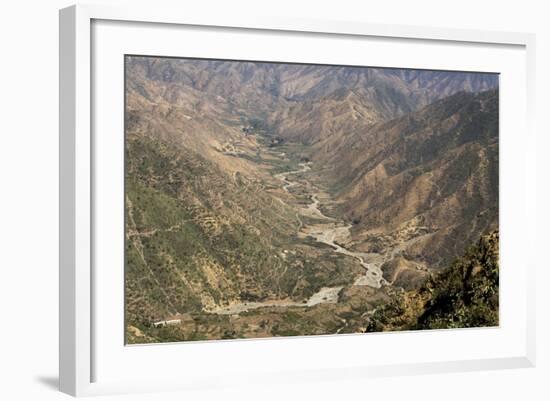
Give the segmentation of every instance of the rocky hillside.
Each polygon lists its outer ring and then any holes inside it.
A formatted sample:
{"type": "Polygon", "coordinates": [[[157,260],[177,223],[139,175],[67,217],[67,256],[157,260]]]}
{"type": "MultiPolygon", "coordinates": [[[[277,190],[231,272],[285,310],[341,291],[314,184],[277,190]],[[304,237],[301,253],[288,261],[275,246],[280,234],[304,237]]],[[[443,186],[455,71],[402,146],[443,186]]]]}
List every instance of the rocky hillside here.
{"type": "Polygon", "coordinates": [[[335,258],[326,259],[320,250],[296,242],[296,233],[301,223],[294,209],[281,199],[290,196],[280,190],[280,180],[273,178],[272,170],[291,168],[268,154],[261,160],[259,137],[243,131],[240,119],[227,112],[227,105],[208,102],[210,98],[162,81],[148,79],[140,68],[130,67],[127,74],[126,149],[126,308],[129,325],[146,330],[152,322],[183,313],[197,313],[237,301],[263,301],[273,299],[304,301],[323,287],[350,283],[361,269],[349,261],[335,258]]]}
{"type": "Polygon", "coordinates": [[[349,218],[357,223],[354,229],[359,248],[367,250],[384,241],[405,240],[416,238],[403,247],[403,257],[424,259],[432,266],[441,266],[448,262],[482,234],[498,226],[498,91],[489,91],[478,94],[459,93],[436,102],[417,112],[376,126],[359,136],[355,136],[346,146],[350,150],[334,160],[335,179],[339,182],[338,195],[349,218]],[[378,241],[367,241],[371,236],[377,236],[378,241]]]}
{"type": "Polygon", "coordinates": [[[499,236],[497,230],[481,237],[477,244],[469,247],[463,256],[455,260],[439,273],[433,276],[419,289],[402,293],[391,302],[384,306],[377,309],[369,322],[368,331],[383,331],[429,329],[499,326],[499,236]]]}
{"type": "Polygon", "coordinates": [[[461,91],[401,117],[385,120],[379,108],[361,92],[351,91],[332,95],[321,101],[304,102],[273,117],[276,134],[288,141],[297,141],[307,144],[303,155],[316,163],[318,176],[330,187],[339,204],[340,209],[354,225],[354,245],[357,250],[368,252],[379,251],[399,243],[403,244],[398,254],[406,265],[410,261],[421,262],[433,268],[444,266],[470,243],[498,225],[498,89],[475,93],[461,91]]]}

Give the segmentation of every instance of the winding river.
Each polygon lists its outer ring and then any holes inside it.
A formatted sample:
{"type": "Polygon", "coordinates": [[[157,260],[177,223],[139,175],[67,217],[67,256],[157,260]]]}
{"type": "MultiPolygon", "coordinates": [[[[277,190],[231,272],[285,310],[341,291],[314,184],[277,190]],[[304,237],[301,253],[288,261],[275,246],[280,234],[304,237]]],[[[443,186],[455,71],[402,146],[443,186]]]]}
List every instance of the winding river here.
{"type": "MultiPolygon", "coordinates": [[[[314,192],[309,195],[311,203],[300,209],[298,214],[320,220],[318,224],[301,225],[299,236],[305,237],[309,236],[320,243],[330,246],[334,252],[354,258],[365,270],[364,274],[357,277],[354,282],[353,286],[367,286],[378,288],[387,283],[382,274],[381,266],[384,260],[383,255],[357,252],[352,251],[337,243],[342,243],[351,237],[350,231],[351,225],[325,215],[320,209],[319,193],[314,192]]],[[[337,303],[342,286],[335,287],[324,287],[314,294],[305,302],[296,302],[289,299],[273,300],[258,302],[236,302],[231,304],[210,309],[206,312],[224,315],[231,315],[255,309],[266,307],[309,307],[323,303],[337,303]]],[[[311,186],[297,180],[293,180],[289,177],[311,170],[311,163],[299,163],[299,169],[274,175],[274,177],[282,181],[284,191],[288,193],[290,188],[301,185],[308,190],[311,186]]]]}
{"type": "MultiPolygon", "coordinates": [[[[310,195],[311,204],[301,210],[301,214],[307,216],[330,222],[330,224],[315,224],[302,227],[301,233],[310,236],[320,243],[328,245],[333,248],[334,252],[349,256],[356,259],[365,270],[365,274],[357,279],[353,285],[365,285],[376,288],[379,288],[386,283],[381,270],[382,260],[382,256],[378,254],[370,254],[358,252],[354,252],[335,242],[339,240],[342,242],[351,237],[350,230],[352,226],[342,221],[338,221],[326,215],[319,209],[320,203],[317,192],[310,195]]],[[[299,185],[299,181],[292,181],[289,176],[305,172],[311,169],[310,163],[300,163],[300,169],[276,175],[275,177],[283,181],[284,185],[283,187],[288,193],[288,188],[299,185]]]]}

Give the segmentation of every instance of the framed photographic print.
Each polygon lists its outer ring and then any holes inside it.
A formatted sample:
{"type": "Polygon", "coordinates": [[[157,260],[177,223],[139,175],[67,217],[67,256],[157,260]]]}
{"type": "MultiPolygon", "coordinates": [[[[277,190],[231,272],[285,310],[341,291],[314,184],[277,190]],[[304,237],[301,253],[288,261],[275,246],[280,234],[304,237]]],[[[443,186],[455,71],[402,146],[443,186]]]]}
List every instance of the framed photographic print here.
{"type": "Polygon", "coordinates": [[[73,6],[60,12],[60,387],[63,392],[79,395],[315,380],[431,372],[533,366],[535,352],[532,244],[525,232],[533,232],[535,175],[533,119],[533,35],[284,19],[227,20],[142,9],[114,9],[102,6],[73,6]]]}

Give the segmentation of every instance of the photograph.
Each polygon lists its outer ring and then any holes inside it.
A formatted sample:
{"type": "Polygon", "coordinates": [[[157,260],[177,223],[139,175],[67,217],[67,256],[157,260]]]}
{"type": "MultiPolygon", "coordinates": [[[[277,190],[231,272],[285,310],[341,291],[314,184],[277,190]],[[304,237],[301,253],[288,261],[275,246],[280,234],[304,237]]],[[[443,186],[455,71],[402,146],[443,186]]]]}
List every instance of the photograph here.
{"type": "Polygon", "coordinates": [[[499,327],[499,73],[391,68],[375,66],[303,64],[274,61],[204,59],[128,54],[124,56],[124,228],[124,262],[125,344],[137,344],[349,334],[441,329],[499,327]]]}

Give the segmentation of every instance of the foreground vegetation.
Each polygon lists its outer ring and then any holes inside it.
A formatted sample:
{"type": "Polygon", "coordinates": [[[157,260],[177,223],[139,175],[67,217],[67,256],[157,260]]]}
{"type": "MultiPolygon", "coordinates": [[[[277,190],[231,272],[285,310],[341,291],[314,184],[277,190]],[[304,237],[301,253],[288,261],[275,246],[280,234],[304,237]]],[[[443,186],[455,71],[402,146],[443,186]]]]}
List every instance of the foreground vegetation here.
{"type": "Polygon", "coordinates": [[[407,291],[389,287],[378,290],[366,287],[350,287],[342,289],[338,304],[322,304],[309,308],[263,308],[231,316],[200,313],[187,313],[179,325],[160,327],[145,325],[132,326],[128,331],[130,343],[164,342],[171,341],[269,337],[345,333],[484,327],[499,326],[499,314],[498,231],[482,236],[477,244],[470,247],[465,254],[439,273],[431,276],[419,289],[407,291]]]}
{"type": "Polygon", "coordinates": [[[472,246],[466,251],[465,255],[457,259],[447,268],[437,275],[432,276],[420,289],[402,293],[386,305],[376,310],[371,319],[368,326],[368,331],[407,330],[461,328],[499,326],[499,241],[498,230],[480,238],[477,245],[472,246]]]}

